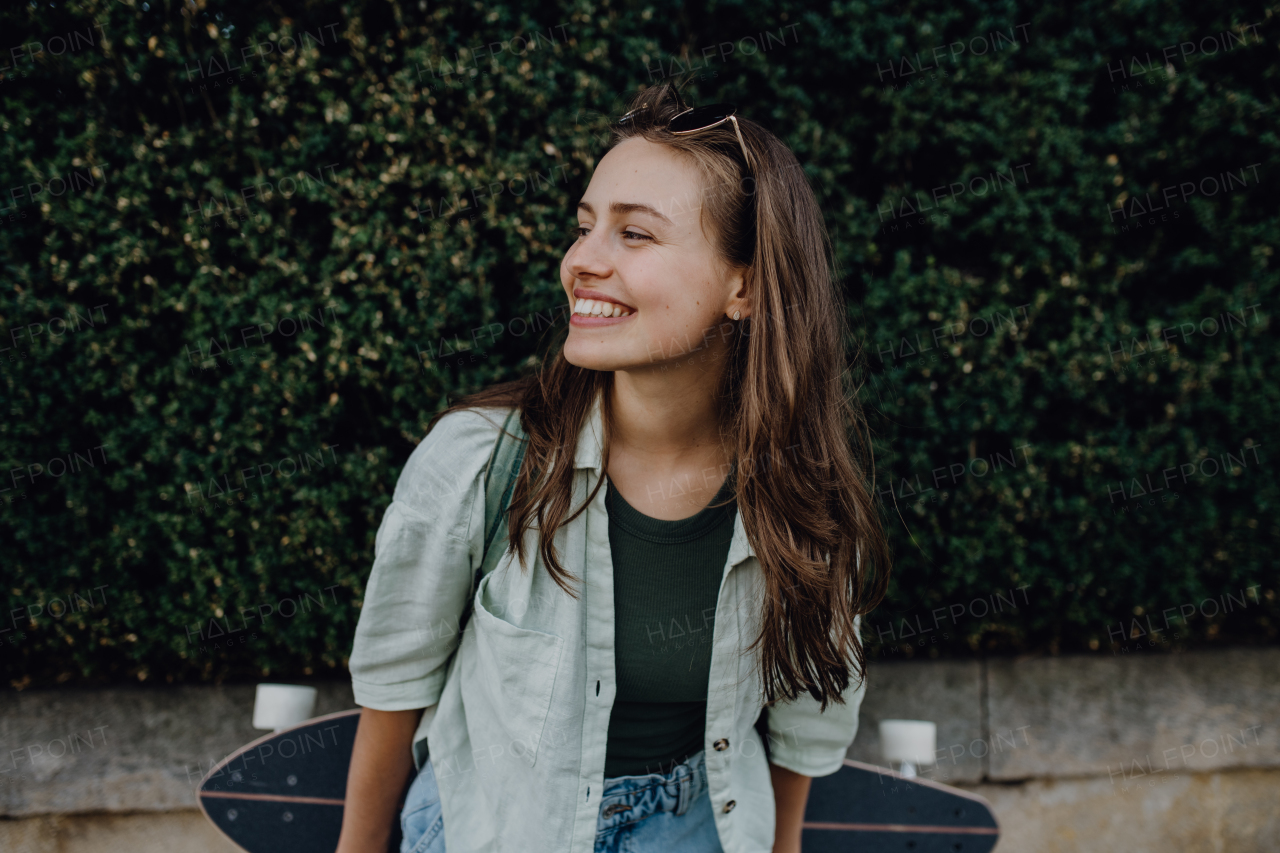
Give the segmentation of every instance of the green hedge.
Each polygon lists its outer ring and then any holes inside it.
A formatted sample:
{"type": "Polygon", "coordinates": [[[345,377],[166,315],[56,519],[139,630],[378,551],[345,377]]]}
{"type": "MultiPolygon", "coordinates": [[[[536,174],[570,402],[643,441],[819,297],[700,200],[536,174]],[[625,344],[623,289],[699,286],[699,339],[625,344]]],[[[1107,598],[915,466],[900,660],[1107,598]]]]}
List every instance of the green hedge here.
{"type": "Polygon", "coordinates": [[[696,101],[730,100],[792,144],[824,206],[863,359],[858,370],[879,450],[879,480],[897,558],[890,599],[866,621],[876,655],[955,655],[1019,651],[1118,653],[1147,648],[1131,621],[1176,612],[1157,646],[1275,642],[1277,521],[1272,436],[1276,425],[1277,47],[1268,9],[1247,16],[1166,2],[1080,3],[1071,10],[1028,3],[659,4],[516,2],[183,3],[91,0],[78,5],[10,4],[0,15],[12,45],[0,89],[3,297],[0,535],[5,677],[18,687],[74,681],[340,676],[346,663],[378,523],[400,470],[431,416],[455,396],[519,374],[564,330],[557,273],[577,199],[601,150],[603,122],[640,86],[689,69],[696,101]],[[1212,595],[1231,612],[1210,616],[1212,595]]]}

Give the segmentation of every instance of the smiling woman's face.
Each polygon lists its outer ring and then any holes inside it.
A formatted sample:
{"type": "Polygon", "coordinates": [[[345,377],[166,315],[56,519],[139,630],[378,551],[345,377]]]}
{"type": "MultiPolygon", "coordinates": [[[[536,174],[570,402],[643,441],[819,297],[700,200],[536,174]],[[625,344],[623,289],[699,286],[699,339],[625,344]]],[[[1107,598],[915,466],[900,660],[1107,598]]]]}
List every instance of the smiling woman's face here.
{"type": "Polygon", "coordinates": [[[634,137],[612,148],[600,162],[578,207],[579,236],[561,263],[561,280],[573,312],[563,354],[575,366],[601,371],[634,370],[656,367],[687,357],[707,340],[716,349],[727,315],[749,313],[742,289],[742,275],[724,266],[700,223],[703,180],[695,166],[670,148],[634,137]]]}

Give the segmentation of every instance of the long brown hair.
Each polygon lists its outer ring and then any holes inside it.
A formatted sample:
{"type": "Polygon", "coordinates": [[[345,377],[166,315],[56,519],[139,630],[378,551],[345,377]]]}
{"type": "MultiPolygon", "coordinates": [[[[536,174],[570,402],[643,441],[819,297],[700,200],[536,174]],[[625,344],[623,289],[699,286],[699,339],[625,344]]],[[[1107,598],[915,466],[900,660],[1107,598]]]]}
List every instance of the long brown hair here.
{"type": "MultiPolygon", "coordinates": [[[[736,461],[735,495],[744,528],[758,559],[766,582],[761,632],[749,648],[760,648],[761,675],[767,705],[808,691],[825,708],[828,701],[843,703],[851,669],[864,678],[866,658],[854,619],[871,611],[885,594],[890,563],[889,549],[872,494],[874,474],[867,431],[846,366],[847,319],[832,276],[830,242],[817,201],[795,156],[781,141],[751,119],[737,119],[755,168],[748,168],[731,123],[690,137],[676,137],[664,129],[681,107],[671,84],[640,92],[630,106],[641,111],[624,126],[614,125],[611,147],[636,136],[671,147],[694,162],[703,176],[702,205],[704,224],[722,261],[743,269],[752,315],[733,325],[728,361],[719,390],[720,432],[727,459],[736,461]]],[[[507,542],[525,568],[525,533],[537,525],[541,560],[554,581],[571,596],[574,578],[558,560],[554,541],[558,529],[582,513],[605,481],[602,475],[585,503],[570,515],[576,442],[597,395],[603,395],[604,431],[601,463],[608,468],[613,373],[574,367],[563,356],[563,338],[558,333],[553,355],[541,361],[533,374],[462,398],[432,420],[462,409],[518,406],[529,446],[511,500],[507,542]]]]}

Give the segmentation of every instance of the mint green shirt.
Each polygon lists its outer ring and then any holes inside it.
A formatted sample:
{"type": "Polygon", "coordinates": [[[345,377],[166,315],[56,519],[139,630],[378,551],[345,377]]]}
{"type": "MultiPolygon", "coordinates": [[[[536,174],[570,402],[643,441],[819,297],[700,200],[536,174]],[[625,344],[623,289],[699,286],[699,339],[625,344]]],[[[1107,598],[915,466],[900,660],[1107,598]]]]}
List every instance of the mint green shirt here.
{"type": "MultiPolygon", "coordinates": [[[[415,737],[415,759],[428,750],[440,787],[446,846],[453,853],[592,853],[603,786],[608,724],[616,695],[613,573],[603,486],[585,511],[559,530],[555,541],[562,564],[577,578],[575,599],[556,586],[540,560],[534,531],[527,542],[531,565],[523,570],[510,552],[474,591],[474,611],[460,639],[457,625],[483,552],[484,470],[506,410],[456,412],[444,417],[416,448],[402,472],[376,538],[375,555],[349,664],[357,703],[384,711],[426,709],[415,737]]],[[[712,809],[724,853],[772,853],[776,808],[762,741],[754,726],[764,703],[756,655],[745,650],[758,634],[764,587],[761,571],[738,512],[717,598],[703,740],[712,809]]],[[[772,763],[810,777],[837,772],[855,735],[863,685],[852,678],[843,705],[829,705],[824,714],[808,693],[769,708],[768,731],[772,763]]],[[[597,399],[575,449],[572,509],[578,510],[601,476],[602,409],[597,399]]]]}

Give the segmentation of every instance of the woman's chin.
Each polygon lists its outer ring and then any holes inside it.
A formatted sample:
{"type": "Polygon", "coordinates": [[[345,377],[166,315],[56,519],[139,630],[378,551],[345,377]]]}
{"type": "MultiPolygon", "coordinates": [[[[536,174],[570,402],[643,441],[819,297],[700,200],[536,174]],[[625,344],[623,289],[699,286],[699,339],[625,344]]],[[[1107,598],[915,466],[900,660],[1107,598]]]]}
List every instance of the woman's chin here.
{"type": "Polygon", "coordinates": [[[575,341],[571,339],[566,342],[563,349],[565,359],[571,364],[582,369],[600,371],[611,371],[622,370],[638,366],[624,354],[616,351],[616,347],[603,345],[598,342],[575,341]]]}

